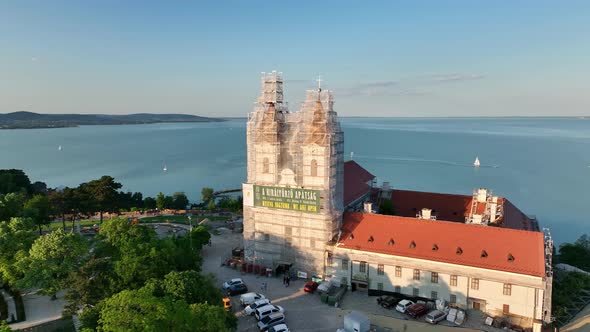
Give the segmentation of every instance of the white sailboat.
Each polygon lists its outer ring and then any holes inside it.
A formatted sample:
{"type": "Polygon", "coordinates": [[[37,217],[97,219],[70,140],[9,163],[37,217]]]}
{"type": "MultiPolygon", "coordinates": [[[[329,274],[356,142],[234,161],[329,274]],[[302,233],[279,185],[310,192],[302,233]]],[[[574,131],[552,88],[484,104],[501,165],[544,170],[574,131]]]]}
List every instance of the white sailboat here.
{"type": "Polygon", "coordinates": [[[167,167],[166,164],[164,164],[163,169],[164,173],[165,172],[167,171],[167,167]]]}
{"type": "Polygon", "coordinates": [[[62,147],[63,146],[59,145],[58,150],[61,151],[62,151],[62,147]]]}
{"type": "Polygon", "coordinates": [[[474,166],[477,167],[481,166],[480,165],[480,162],[477,156],[474,162],[474,166]]]}

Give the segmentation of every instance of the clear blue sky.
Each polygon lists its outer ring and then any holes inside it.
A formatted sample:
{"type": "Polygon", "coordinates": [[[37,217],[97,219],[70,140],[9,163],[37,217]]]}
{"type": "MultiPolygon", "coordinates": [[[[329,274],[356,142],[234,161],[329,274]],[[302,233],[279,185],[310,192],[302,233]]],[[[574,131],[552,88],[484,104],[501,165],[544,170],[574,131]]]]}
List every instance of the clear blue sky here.
{"type": "Polygon", "coordinates": [[[293,111],[297,110],[306,90],[315,86],[315,79],[320,73],[324,80],[323,86],[334,91],[337,111],[344,116],[481,116],[508,115],[590,115],[590,1],[369,1],[113,1],[53,1],[2,0],[0,4],[0,113],[25,110],[42,113],[131,113],[141,112],[182,113],[215,116],[246,116],[259,92],[260,71],[282,70],[286,79],[285,92],[293,111]]]}

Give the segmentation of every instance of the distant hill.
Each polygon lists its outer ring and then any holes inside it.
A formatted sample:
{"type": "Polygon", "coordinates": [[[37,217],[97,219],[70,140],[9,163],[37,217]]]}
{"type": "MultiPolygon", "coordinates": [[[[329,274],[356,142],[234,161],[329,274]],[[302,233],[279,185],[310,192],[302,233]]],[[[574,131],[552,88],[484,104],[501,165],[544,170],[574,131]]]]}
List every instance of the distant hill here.
{"type": "Polygon", "coordinates": [[[135,124],[143,124],[173,122],[211,122],[226,121],[222,119],[180,114],[155,114],[143,113],[124,115],[84,114],[41,114],[29,112],[12,112],[14,113],[0,114],[0,129],[17,129],[40,128],[53,128],[74,127],[82,125],[112,125],[135,124]]]}

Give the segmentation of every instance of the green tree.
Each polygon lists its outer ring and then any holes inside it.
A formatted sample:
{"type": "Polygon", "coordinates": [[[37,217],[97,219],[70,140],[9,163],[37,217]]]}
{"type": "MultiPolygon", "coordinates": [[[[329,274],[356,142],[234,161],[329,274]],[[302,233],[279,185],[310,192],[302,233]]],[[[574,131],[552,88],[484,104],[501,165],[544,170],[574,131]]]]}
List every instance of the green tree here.
{"type": "Polygon", "coordinates": [[[587,235],[583,235],[574,243],[564,243],[560,245],[559,250],[559,254],[557,259],[559,262],[568,264],[579,268],[588,271],[590,270],[590,242],[587,235]]]}
{"type": "Polygon", "coordinates": [[[31,192],[31,184],[30,180],[26,174],[22,170],[12,169],[0,169],[0,195],[10,193],[23,191],[29,193],[31,192]]]}
{"type": "Polygon", "coordinates": [[[208,205],[208,209],[211,211],[215,210],[216,207],[215,200],[213,199],[209,201],[208,205]]]}
{"type": "Polygon", "coordinates": [[[237,320],[235,316],[229,312],[227,312],[220,306],[216,306],[203,303],[198,303],[196,304],[191,304],[190,307],[195,317],[195,321],[201,322],[197,328],[197,331],[234,331],[237,327],[237,320]]]}
{"type": "Polygon", "coordinates": [[[0,221],[7,221],[14,217],[20,217],[23,211],[23,207],[26,200],[26,195],[22,192],[12,192],[4,195],[0,195],[0,221]]]}
{"type": "Polygon", "coordinates": [[[165,203],[166,205],[165,199],[165,195],[161,192],[159,192],[156,198],[156,208],[161,211],[165,209],[165,203]]]}
{"type": "Polygon", "coordinates": [[[204,276],[193,270],[178,272],[174,271],[167,274],[162,283],[162,291],[167,295],[175,299],[181,299],[188,303],[207,303],[218,306],[221,305],[222,294],[217,287],[216,287],[212,278],[204,276]]]}
{"type": "Polygon", "coordinates": [[[157,206],[156,201],[157,200],[152,197],[146,197],[143,201],[143,207],[146,209],[155,209],[157,206]]]}
{"type": "Polygon", "coordinates": [[[50,204],[49,199],[46,195],[37,194],[25,203],[23,216],[30,218],[37,226],[41,236],[42,232],[42,226],[49,225],[50,221],[51,208],[50,204]]]}
{"type": "Polygon", "coordinates": [[[214,191],[213,188],[205,187],[201,190],[202,197],[202,201],[205,205],[206,204],[213,199],[213,195],[214,191]]]}
{"type": "Polygon", "coordinates": [[[8,332],[12,331],[12,330],[5,320],[1,320],[3,321],[0,321],[0,332],[8,332]]]}
{"type": "Polygon", "coordinates": [[[173,205],[174,201],[172,196],[165,196],[164,203],[164,208],[166,209],[170,209],[174,208],[173,205]]]}
{"type": "Polygon", "coordinates": [[[13,218],[7,222],[0,223],[0,283],[7,283],[12,285],[22,276],[15,263],[22,257],[26,257],[36,237],[33,224],[31,220],[27,218],[13,218]]]}
{"type": "Polygon", "coordinates": [[[48,196],[51,208],[51,214],[55,217],[61,217],[64,229],[65,229],[65,214],[67,213],[66,209],[65,196],[63,190],[59,191],[49,191],[48,196]]]}
{"type": "Polygon", "coordinates": [[[78,269],[73,271],[70,275],[67,283],[69,287],[65,297],[68,303],[65,308],[67,314],[75,314],[80,307],[96,306],[103,298],[110,296],[115,292],[113,291],[115,276],[113,272],[113,263],[111,257],[94,257],[87,261],[78,269]]]}
{"type": "Polygon", "coordinates": [[[186,207],[189,203],[189,200],[184,192],[175,192],[173,195],[173,208],[176,209],[186,209],[186,207]]]}
{"type": "Polygon", "coordinates": [[[123,186],[121,184],[115,181],[113,177],[104,175],[100,179],[91,181],[87,183],[88,189],[92,195],[97,207],[100,214],[100,222],[103,223],[103,212],[114,212],[117,207],[117,202],[118,194],[117,190],[123,186]]]}
{"type": "Polygon", "coordinates": [[[29,256],[21,258],[17,263],[18,267],[24,275],[22,279],[17,282],[18,288],[29,288],[40,287],[42,293],[53,296],[64,286],[64,282],[68,276],[75,268],[80,258],[88,252],[87,242],[78,235],[59,229],[50,233],[37,238],[29,251],[29,256]]]}
{"type": "Polygon", "coordinates": [[[144,289],[138,290],[124,290],[105,300],[103,308],[100,312],[99,327],[100,331],[143,331],[147,332],[174,331],[196,331],[203,322],[197,321],[197,317],[189,307],[187,303],[181,300],[175,301],[169,297],[157,297],[153,295],[148,291],[144,289]]]}

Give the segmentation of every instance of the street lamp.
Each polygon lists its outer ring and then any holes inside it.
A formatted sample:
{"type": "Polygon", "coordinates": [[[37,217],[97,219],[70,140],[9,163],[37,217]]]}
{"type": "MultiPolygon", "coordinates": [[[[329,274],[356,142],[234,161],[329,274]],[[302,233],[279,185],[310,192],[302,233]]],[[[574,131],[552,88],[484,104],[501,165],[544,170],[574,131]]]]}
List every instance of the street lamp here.
{"type": "Polygon", "coordinates": [[[189,224],[189,235],[190,249],[192,253],[192,218],[189,214],[188,216],[189,224]]]}

